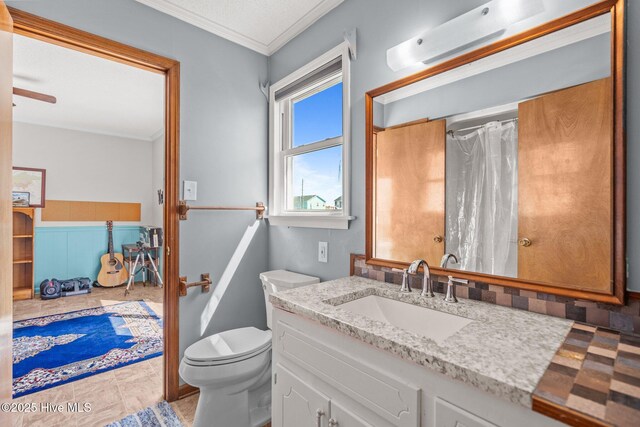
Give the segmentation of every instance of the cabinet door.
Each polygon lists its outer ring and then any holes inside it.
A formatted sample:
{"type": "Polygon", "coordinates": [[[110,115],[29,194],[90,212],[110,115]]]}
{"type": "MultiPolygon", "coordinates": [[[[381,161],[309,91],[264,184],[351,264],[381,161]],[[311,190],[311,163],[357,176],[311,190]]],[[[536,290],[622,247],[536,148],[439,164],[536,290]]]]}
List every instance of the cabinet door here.
{"type": "Polygon", "coordinates": [[[437,397],[435,404],[435,427],[498,427],[493,424],[467,411],[438,398],[437,397]]]}
{"type": "Polygon", "coordinates": [[[272,427],[326,427],[328,423],[330,406],[329,398],[305,383],[300,379],[281,365],[277,365],[275,371],[275,381],[272,398],[272,427]]]}
{"type": "Polygon", "coordinates": [[[329,427],[374,427],[373,425],[365,421],[353,412],[334,400],[331,400],[331,416],[329,420],[329,427]]]}

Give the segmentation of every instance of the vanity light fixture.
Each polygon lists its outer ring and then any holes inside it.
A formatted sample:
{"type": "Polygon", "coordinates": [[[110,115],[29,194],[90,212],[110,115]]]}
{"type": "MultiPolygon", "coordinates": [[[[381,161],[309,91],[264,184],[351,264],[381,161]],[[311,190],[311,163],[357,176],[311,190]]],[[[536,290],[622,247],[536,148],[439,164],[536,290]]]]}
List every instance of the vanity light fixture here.
{"type": "Polygon", "coordinates": [[[426,64],[448,56],[505,32],[510,25],[531,17],[544,11],[544,5],[543,0],[493,0],[434,28],[426,31],[406,41],[387,50],[387,64],[394,72],[421,62],[426,64]]]}

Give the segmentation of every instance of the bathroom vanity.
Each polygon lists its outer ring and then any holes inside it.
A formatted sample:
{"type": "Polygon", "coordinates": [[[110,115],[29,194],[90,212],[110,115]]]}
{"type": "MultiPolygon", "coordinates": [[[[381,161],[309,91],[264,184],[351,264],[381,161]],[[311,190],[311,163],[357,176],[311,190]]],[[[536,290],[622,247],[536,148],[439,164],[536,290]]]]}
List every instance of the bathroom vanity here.
{"type": "Polygon", "coordinates": [[[349,277],[271,295],[273,307],[273,426],[309,425],[326,427],[377,426],[407,426],[442,427],[463,425],[469,427],[505,426],[557,426],[561,423],[531,411],[532,393],[571,326],[569,321],[465,299],[456,304],[442,302],[442,294],[426,300],[417,293],[400,294],[397,286],[359,277],[349,277]]]}

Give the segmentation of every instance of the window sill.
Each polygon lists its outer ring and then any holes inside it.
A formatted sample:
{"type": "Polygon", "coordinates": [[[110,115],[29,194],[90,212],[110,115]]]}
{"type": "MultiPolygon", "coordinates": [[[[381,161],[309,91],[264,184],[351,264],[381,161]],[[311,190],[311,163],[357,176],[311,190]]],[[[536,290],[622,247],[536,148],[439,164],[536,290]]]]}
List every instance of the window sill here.
{"type": "Polygon", "coordinates": [[[278,216],[268,216],[269,225],[308,228],[339,229],[349,229],[349,221],[353,220],[357,217],[349,216],[325,216],[282,215],[278,216]]]}

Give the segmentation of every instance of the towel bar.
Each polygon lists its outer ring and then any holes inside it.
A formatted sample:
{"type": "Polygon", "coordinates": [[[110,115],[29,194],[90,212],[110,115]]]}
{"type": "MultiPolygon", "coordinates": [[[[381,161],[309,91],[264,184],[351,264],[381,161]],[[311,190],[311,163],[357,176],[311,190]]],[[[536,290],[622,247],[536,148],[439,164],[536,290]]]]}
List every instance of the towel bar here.
{"type": "Polygon", "coordinates": [[[201,280],[197,282],[187,283],[187,276],[179,276],[179,296],[187,296],[187,289],[191,287],[200,286],[202,287],[202,292],[209,292],[212,282],[210,278],[210,273],[202,273],[201,276],[201,280]]]}
{"type": "Polygon", "coordinates": [[[189,210],[224,210],[231,211],[248,210],[252,210],[256,212],[256,219],[260,220],[264,218],[264,213],[266,209],[263,202],[257,202],[255,207],[231,207],[209,206],[191,206],[187,204],[185,200],[181,200],[178,207],[179,215],[179,220],[187,220],[187,214],[189,210]]]}

